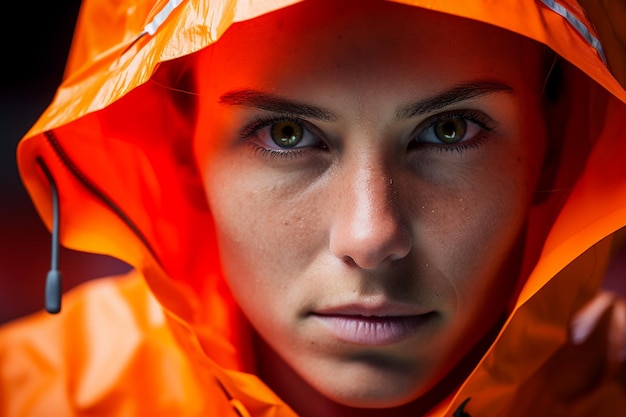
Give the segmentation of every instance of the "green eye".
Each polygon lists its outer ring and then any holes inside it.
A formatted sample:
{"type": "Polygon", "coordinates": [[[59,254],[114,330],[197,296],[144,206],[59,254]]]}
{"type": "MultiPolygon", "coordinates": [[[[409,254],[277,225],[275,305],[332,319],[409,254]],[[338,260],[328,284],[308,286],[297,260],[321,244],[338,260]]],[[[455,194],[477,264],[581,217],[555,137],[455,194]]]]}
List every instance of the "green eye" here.
{"type": "Polygon", "coordinates": [[[436,123],[434,127],[434,132],[437,138],[442,142],[448,144],[453,144],[462,140],[466,134],[467,128],[467,124],[465,120],[461,118],[447,118],[436,123]]]}
{"type": "Polygon", "coordinates": [[[289,148],[293,147],[299,144],[303,138],[303,129],[297,122],[287,120],[285,121],[281,121],[276,123],[271,126],[271,138],[278,146],[289,148]]]}

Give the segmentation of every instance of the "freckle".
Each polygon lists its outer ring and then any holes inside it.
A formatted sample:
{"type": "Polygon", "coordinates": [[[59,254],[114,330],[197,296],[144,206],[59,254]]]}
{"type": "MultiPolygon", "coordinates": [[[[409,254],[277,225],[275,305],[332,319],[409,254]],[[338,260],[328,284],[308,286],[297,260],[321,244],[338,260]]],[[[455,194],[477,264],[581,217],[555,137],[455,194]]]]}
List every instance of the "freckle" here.
{"type": "Polygon", "coordinates": [[[286,220],[284,223],[285,226],[288,226],[289,224],[288,220],[287,222],[286,220]]]}

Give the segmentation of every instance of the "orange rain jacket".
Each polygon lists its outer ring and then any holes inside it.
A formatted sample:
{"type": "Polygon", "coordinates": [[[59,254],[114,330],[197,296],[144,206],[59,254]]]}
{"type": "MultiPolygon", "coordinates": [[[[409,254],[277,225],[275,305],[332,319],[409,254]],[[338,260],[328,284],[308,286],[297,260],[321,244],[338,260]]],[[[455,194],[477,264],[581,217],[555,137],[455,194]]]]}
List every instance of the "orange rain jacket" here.
{"type": "MultiPolygon", "coordinates": [[[[61,243],[69,248],[114,256],[135,267],[127,276],[92,281],[66,295],[60,315],[39,313],[5,326],[0,332],[0,414],[4,416],[225,416],[286,417],[295,413],[255,376],[244,371],[244,363],[250,351],[220,273],[211,225],[206,213],[186,199],[180,187],[180,164],[176,161],[190,128],[179,115],[180,102],[150,80],[168,61],[197,51],[216,41],[231,24],[289,5],[296,0],[155,0],[86,0],[82,7],[64,80],[53,102],[20,143],[18,157],[21,176],[45,224],[52,230],[51,178],[59,192],[61,243]]],[[[585,343],[573,344],[570,331],[572,321],[597,292],[618,231],[626,226],[626,90],[626,31],[626,2],[584,0],[586,11],[573,0],[513,0],[485,1],[401,0],[408,3],[493,24],[545,43],[564,58],[565,93],[571,105],[561,131],[567,138],[566,158],[587,160],[573,188],[559,194],[564,203],[551,228],[538,261],[520,293],[514,309],[499,336],[463,385],[430,413],[428,417],[451,416],[467,398],[465,416],[626,416],[625,372],[612,372],[607,360],[609,312],[600,315],[595,330],[585,343]]]]}

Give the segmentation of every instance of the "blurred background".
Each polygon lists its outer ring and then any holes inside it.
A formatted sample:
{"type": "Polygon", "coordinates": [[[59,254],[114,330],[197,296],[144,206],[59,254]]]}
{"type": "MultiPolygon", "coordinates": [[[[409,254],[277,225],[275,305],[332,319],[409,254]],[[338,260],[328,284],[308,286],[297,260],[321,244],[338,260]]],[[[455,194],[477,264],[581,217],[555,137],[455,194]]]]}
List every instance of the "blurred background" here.
{"type": "MultiPolygon", "coordinates": [[[[50,235],[37,215],[19,178],[15,158],[16,146],[18,142],[51,101],[56,88],[61,81],[80,5],[80,0],[62,0],[53,2],[12,2],[11,12],[3,12],[5,23],[0,26],[2,65],[3,69],[0,76],[0,295],[0,323],[43,308],[45,278],[49,268],[51,245],[50,235]]],[[[107,257],[88,254],[62,249],[60,253],[60,266],[63,276],[63,289],[67,290],[86,280],[99,276],[122,272],[128,269],[125,264],[107,257]]]]}

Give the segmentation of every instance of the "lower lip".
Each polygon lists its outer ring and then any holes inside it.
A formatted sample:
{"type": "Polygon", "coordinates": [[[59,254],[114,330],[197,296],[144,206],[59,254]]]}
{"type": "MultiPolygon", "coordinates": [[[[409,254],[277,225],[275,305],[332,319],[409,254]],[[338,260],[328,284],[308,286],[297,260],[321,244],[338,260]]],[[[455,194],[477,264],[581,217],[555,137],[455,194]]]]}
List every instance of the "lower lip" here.
{"type": "Polygon", "coordinates": [[[338,339],[345,342],[354,344],[376,346],[387,345],[397,343],[408,338],[419,331],[432,317],[434,313],[412,316],[372,317],[349,315],[314,315],[314,317],[338,339]]]}

